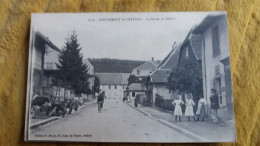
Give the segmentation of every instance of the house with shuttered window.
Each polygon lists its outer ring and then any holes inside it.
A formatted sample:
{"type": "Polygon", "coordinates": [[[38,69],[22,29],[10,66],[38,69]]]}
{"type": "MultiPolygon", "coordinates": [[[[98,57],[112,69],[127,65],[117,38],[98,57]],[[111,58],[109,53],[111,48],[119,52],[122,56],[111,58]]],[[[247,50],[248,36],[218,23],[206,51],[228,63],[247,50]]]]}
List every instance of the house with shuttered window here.
{"type": "Polygon", "coordinates": [[[204,90],[204,95],[209,102],[211,94],[211,89],[213,88],[216,90],[219,97],[219,102],[221,109],[226,109],[230,114],[227,115],[232,115],[233,109],[233,101],[232,86],[231,77],[230,58],[229,45],[228,41],[227,18],[223,11],[223,14],[209,15],[203,19],[201,23],[197,25],[193,32],[193,33],[202,37],[201,41],[202,55],[203,78],[204,90]]]}

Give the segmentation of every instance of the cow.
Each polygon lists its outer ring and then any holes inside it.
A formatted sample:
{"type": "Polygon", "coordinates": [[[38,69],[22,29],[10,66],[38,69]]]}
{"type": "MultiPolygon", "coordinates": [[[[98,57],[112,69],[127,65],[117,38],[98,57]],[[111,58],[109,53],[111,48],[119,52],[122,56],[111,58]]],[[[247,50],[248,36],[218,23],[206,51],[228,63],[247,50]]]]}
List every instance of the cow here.
{"type": "Polygon", "coordinates": [[[32,100],[31,107],[32,118],[36,117],[35,116],[35,111],[36,109],[40,109],[40,112],[43,112],[45,108],[46,114],[47,116],[49,113],[49,107],[51,106],[51,102],[49,98],[48,97],[38,96],[40,95],[35,95],[32,100]]]}
{"type": "Polygon", "coordinates": [[[79,99],[80,98],[76,97],[72,100],[71,101],[69,104],[69,110],[70,108],[69,113],[70,115],[73,109],[76,111],[78,110],[79,103],[80,105],[79,99]]]}
{"type": "Polygon", "coordinates": [[[53,115],[52,114],[55,110],[57,115],[58,113],[59,115],[59,111],[61,111],[63,116],[64,117],[66,113],[67,109],[69,109],[69,113],[70,115],[73,109],[77,111],[78,109],[79,103],[80,105],[79,99],[80,98],[76,97],[72,99],[64,99],[64,101],[60,101],[56,103],[52,104],[53,105],[49,108],[52,109],[49,111],[51,111],[49,115],[53,115]]]}

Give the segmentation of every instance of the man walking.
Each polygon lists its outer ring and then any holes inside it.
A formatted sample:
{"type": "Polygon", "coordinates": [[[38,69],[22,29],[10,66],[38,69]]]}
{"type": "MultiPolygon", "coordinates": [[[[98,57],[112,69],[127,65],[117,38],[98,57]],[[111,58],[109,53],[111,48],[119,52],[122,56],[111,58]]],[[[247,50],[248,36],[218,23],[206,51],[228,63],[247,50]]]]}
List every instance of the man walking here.
{"type": "Polygon", "coordinates": [[[105,93],[103,92],[101,93],[100,94],[97,99],[98,107],[99,114],[101,112],[101,108],[103,108],[104,99],[105,93]]]}

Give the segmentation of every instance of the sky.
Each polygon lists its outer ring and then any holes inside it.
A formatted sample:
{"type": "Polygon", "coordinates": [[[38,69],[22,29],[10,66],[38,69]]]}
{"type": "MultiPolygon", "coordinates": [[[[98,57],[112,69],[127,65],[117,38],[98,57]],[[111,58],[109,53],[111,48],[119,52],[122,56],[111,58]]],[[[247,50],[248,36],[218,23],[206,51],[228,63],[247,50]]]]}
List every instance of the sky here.
{"type": "Polygon", "coordinates": [[[79,43],[82,48],[82,53],[84,58],[113,58],[118,59],[141,60],[146,61],[151,60],[152,56],[156,60],[163,60],[171,50],[174,42],[181,43],[185,38],[192,27],[200,23],[205,16],[209,14],[208,12],[195,12],[169,13],[164,13],[51,13],[37,13],[32,14],[32,20],[31,25],[34,32],[38,31],[50,39],[49,40],[59,48],[62,49],[68,36],[75,30],[78,37],[79,43]]]}

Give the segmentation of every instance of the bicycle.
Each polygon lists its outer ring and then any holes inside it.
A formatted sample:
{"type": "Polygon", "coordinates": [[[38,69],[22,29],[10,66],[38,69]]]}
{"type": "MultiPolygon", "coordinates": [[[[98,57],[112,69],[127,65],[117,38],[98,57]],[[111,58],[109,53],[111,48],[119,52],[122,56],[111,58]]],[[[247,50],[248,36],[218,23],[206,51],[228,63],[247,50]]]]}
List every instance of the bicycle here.
{"type": "Polygon", "coordinates": [[[103,102],[98,102],[98,111],[100,114],[102,107],[103,109],[103,102]]]}

